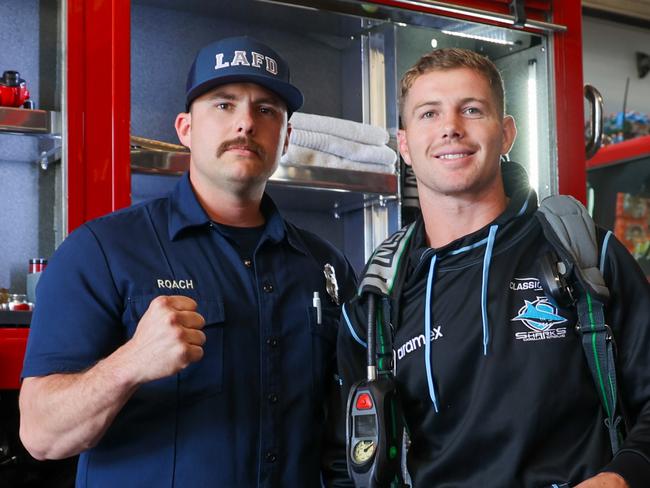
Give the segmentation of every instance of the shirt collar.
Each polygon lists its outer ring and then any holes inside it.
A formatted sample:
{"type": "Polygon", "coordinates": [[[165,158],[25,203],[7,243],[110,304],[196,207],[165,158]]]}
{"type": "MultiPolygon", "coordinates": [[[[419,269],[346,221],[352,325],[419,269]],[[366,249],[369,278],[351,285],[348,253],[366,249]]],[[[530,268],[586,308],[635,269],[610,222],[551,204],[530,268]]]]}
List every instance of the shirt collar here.
{"type": "MultiPolygon", "coordinates": [[[[211,220],[206,212],[200,204],[191,185],[188,171],[180,179],[169,196],[169,238],[174,241],[183,230],[192,227],[203,227],[208,228],[211,220]]],[[[270,196],[264,193],[261,203],[261,211],[265,218],[266,224],[261,240],[269,240],[274,243],[280,242],[286,238],[288,243],[297,250],[304,254],[308,253],[302,240],[292,227],[288,227],[286,222],[270,196]]]]}
{"type": "Polygon", "coordinates": [[[180,179],[172,191],[169,196],[169,236],[170,240],[174,240],[180,232],[187,228],[192,227],[207,226],[210,222],[210,218],[200,204],[192,188],[189,178],[189,172],[186,172],[180,179]]]}

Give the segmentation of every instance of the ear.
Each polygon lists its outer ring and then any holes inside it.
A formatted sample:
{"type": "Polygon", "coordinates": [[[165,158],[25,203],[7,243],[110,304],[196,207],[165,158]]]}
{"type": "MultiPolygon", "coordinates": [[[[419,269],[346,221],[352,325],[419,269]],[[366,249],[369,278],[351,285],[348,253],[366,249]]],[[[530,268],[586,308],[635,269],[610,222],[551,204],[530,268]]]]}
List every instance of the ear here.
{"type": "Polygon", "coordinates": [[[283,145],[282,155],[286,154],[288,147],[290,139],[290,135],[292,130],[292,127],[290,123],[287,123],[287,127],[284,144],[283,145]]]}
{"type": "Polygon", "coordinates": [[[503,140],[501,150],[501,154],[504,155],[509,153],[513,145],[516,138],[517,132],[515,121],[513,117],[509,115],[504,117],[502,125],[503,135],[503,140]]]}
{"type": "Polygon", "coordinates": [[[183,112],[178,114],[175,121],[175,127],[180,143],[191,150],[191,114],[183,112]]]}
{"type": "Polygon", "coordinates": [[[397,131],[398,146],[399,150],[406,164],[410,166],[412,165],[411,159],[407,142],[406,131],[405,129],[401,129],[397,131]]]}

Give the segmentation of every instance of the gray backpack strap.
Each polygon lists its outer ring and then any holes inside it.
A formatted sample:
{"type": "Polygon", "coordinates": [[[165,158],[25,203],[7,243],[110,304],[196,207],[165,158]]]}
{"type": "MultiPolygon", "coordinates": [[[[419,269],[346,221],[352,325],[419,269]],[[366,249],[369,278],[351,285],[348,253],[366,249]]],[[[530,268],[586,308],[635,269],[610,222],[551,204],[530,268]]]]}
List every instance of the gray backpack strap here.
{"type": "Polygon", "coordinates": [[[553,196],[545,199],[540,206],[538,216],[544,230],[545,236],[553,246],[567,268],[574,276],[573,285],[578,317],[578,330],[582,338],[583,349],[606,416],[605,423],[609,434],[613,455],[618,451],[622,437],[620,430],[621,417],[617,413],[617,386],[614,356],[614,340],[609,326],[605,324],[604,306],[609,298],[609,291],[598,266],[598,249],[594,222],[582,204],[571,196],[553,196]]]}
{"type": "Polygon", "coordinates": [[[562,247],[570,256],[572,263],[576,264],[576,272],[583,285],[588,287],[591,292],[606,302],[609,298],[609,293],[599,268],[597,243],[595,225],[584,206],[575,198],[565,195],[550,196],[543,200],[539,208],[549,226],[545,230],[551,230],[559,241],[562,247]]]}

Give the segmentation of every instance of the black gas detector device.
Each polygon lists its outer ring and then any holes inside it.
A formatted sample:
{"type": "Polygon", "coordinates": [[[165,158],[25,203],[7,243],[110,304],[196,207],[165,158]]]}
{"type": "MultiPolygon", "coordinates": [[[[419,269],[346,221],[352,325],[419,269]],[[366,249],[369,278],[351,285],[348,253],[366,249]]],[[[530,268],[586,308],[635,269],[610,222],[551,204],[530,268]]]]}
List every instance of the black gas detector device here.
{"type": "MultiPolygon", "coordinates": [[[[390,370],[382,374],[377,372],[376,339],[375,330],[386,338],[383,321],[376,321],[376,296],[369,292],[368,297],[367,356],[367,379],[355,383],[350,390],[347,405],[346,449],[349,475],[357,488],[385,488],[406,487],[402,480],[401,465],[404,427],[403,416],[400,406],[395,383],[390,370]]],[[[392,340],[389,340],[390,354],[392,359],[392,340]]]]}

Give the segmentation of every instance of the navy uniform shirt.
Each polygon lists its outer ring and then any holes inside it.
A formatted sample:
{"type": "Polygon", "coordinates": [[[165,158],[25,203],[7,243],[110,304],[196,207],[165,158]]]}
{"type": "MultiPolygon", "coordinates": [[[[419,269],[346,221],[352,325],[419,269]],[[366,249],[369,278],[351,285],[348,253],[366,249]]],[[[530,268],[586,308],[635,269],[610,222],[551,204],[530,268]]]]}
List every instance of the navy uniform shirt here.
{"type": "Polygon", "coordinates": [[[40,282],[22,377],[81,371],[107,356],[133,336],[138,323],[153,298],[160,295],[186,295],[198,302],[198,312],[206,319],[204,357],[175,375],[142,385],[122,409],[98,445],[80,456],[76,487],[251,487],[255,486],[300,487],[319,486],[329,389],[335,384],[335,349],[339,308],[327,294],[323,267],[328,262],[335,268],[342,300],[353,294],[354,274],[347,260],[327,242],[284,221],[268,196],[261,201],[266,224],[253,257],[241,257],[198,203],[186,174],[170,195],[88,222],[70,235],[53,256],[40,282]],[[317,291],[322,301],[322,319],[320,325],[311,301],[317,291]]]}

